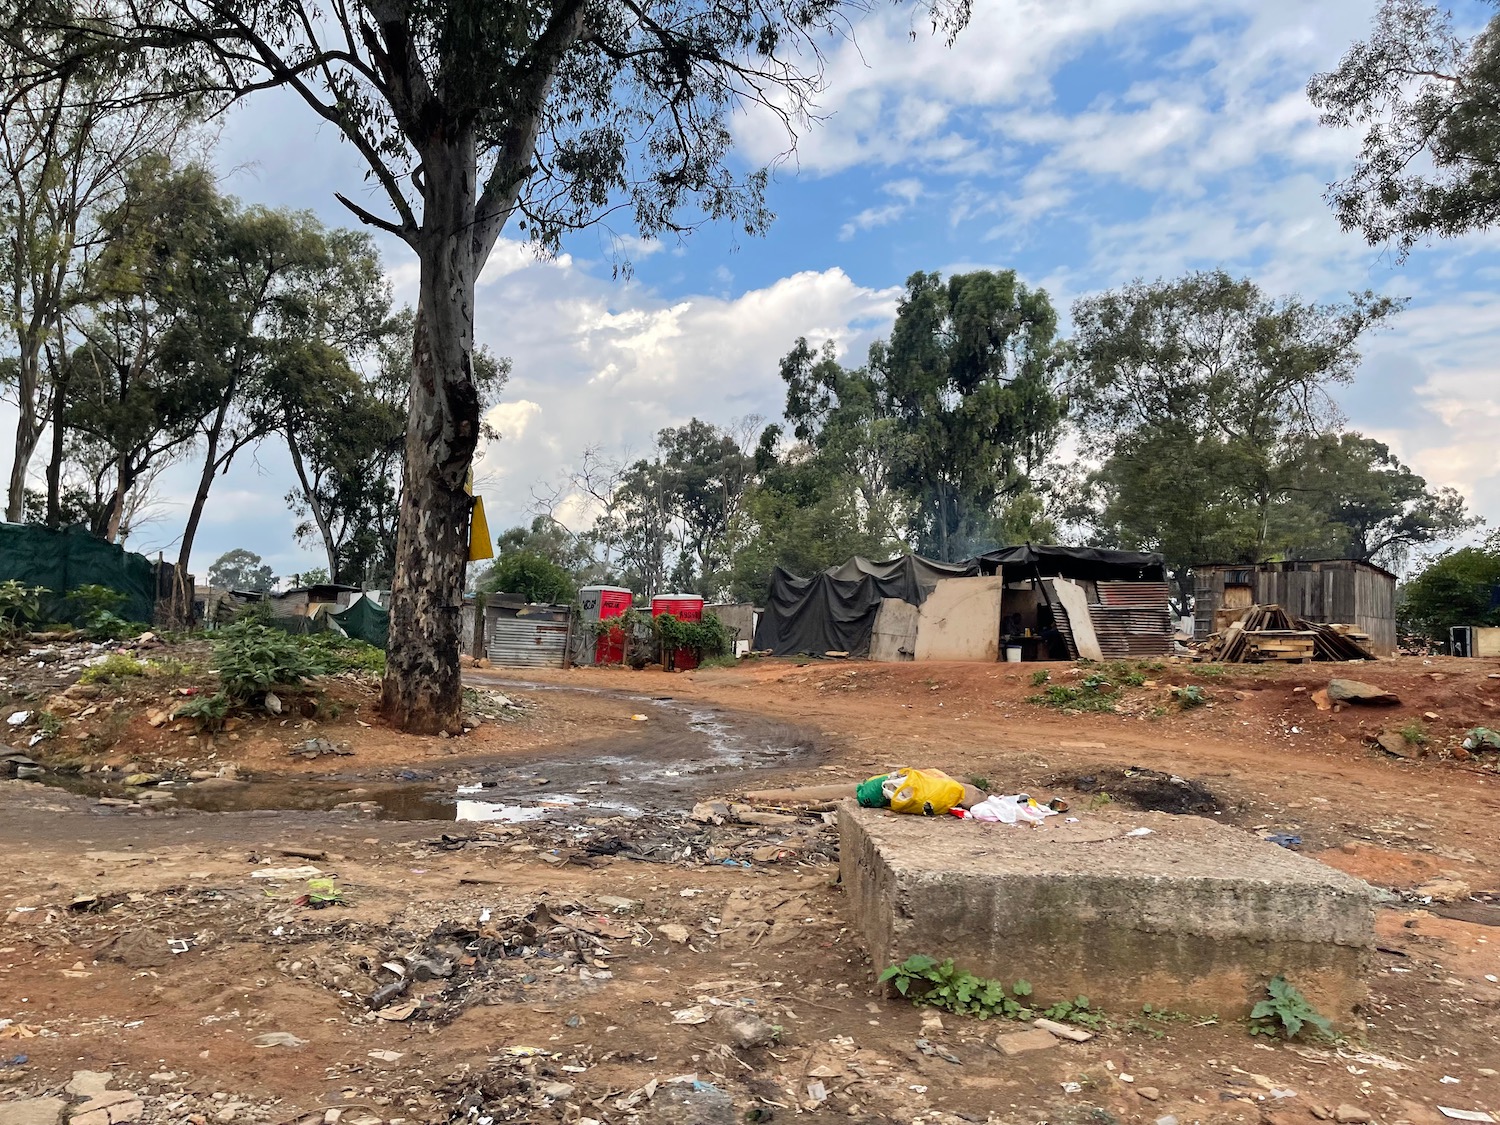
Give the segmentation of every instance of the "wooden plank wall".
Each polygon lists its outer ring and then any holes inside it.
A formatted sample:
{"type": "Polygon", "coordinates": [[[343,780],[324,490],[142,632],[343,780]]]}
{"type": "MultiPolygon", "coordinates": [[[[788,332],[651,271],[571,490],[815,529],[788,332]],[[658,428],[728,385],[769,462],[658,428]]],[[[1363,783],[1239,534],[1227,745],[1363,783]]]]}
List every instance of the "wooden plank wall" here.
{"type": "Polygon", "coordinates": [[[1343,559],[1306,564],[1300,569],[1285,570],[1278,566],[1233,566],[1200,568],[1195,575],[1194,635],[1201,640],[1214,631],[1214,613],[1223,603],[1226,580],[1233,572],[1250,572],[1255,589],[1255,601],[1259,604],[1278,604],[1292,614],[1321,623],[1353,623],[1370,636],[1370,647],[1379,655],[1392,655],[1396,651],[1395,580],[1383,573],[1343,559]]]}

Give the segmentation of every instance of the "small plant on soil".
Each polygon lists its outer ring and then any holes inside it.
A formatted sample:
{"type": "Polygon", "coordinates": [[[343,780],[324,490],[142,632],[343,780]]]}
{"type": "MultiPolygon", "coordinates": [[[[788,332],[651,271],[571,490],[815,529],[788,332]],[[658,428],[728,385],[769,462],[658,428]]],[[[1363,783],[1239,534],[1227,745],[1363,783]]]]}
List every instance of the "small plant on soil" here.
{"type": "Polygon", "coordinates": [[[316,878],[308,880],[306,893],[297,900],[297,904],[307,906],[313,909],[321,909],[331,906],[348,906],[342,890],[333,878],[316,878]]]}
{"type": "Polygon", "coordinates": [[[231,704],[230,697],[221,691],[212,695],[199,696],[178,706],[173,714],[173,718],[186,718],[196,721],[203,731],[216,732],[222,729],[231,704]]]}
{"type": "Polygon", "coordinates": [[[48,738],[56,738],[61,734],[63,727],[63,722],[61,718],[52,712],[45,710],[38,712],[37,721],[40,733],[48,738]]]}
{"type": "Polygon", "coordinates": [[[308,679],[333,670],[324,644],[297,637],[278,629],[247,621],[237,623],[220,631],[215,648],[215,666],[219,674],[223,691],[235,702],[243,702],[274,687],[296,687],[308,679]]]}
{"type": "Polygon", "coordinates": [[[990,778],[980,775],[971,775],[968,779],[968,784],[984,792],[989,792],[991,788],[990,778]]]}
{"type": "Polygon", "coordinates": [[[1172,687],[1171,693],[1181,708],[1186,710],[1201,706],[1207,702],[1209,697],[1203,689],[1195,684],[1186,686],[1172,687]]]}
{"type": "Polygon", "coordinates": [[[1250,1016],[1250,1031],[1252,1035],[1262,1035],[1290,1040],[1297,1038],[1310,1026],[1323,1039],[1336,1039],[1331,1021],[1312,1006],[1303,993],[1278,974],[1268,984],[1266,989],[1268,996],[1255,1005],[1250,1016]]]}
{"type": "Polygon", "coordinates": [[[1042,694],[1028,697],[1026,701],[1068,712],[1114,712],[1116,700],[1107,692],[1108,682],[1099,677],[1089,676],[1079,688],[1056,684],[1048,686],[1042,694]]]}
{"type": "Polygon", "coordinates": [[[88,684],[104,683],[111,684],[122,682],[127,678],[145,676],[148,671],[148,665],[122,653],[113,653],[87,668],[80,677],[80,682],[88,684]]]}
{"type": "MultiPolygon", "coordinates": [[[[899,993],[919,1006],[929,1006],[981,1019],[998,1018],[1029,1020],[1040,1012],[1032,1001],[1032,985],[1026,980],[1017,980],[1009,989],[999,980],[981,977],[955,966],[951,958],[940,962],[930,956],[918,954],[886,968],[879,978],[881,982],[891,981],[899,993]]],[[[1055,1004],[1039,1013],[1061,1022],[1069,1022],[1090,1027],[1103,1027],[1107,1021],[1103,1012],[1091,1008],[1087,997],[1080,997],[1055,1004]]]]}
{"type": "Polygon", "coordinates": [[[1092,1008],[1088,996],[1080,995],[1069,1001],[1060,1001],[1041,1011],[1041,1015],[1053,1021],[1071,1023],[1088,1028],[1098,1029],[1107,1025],[1108,1019],[1102,1011],[1092,1008]]]}
{"type": "Polygon", "coordinates": [[[1413,721],[1402,728],[1399,733],[1408,744],[1415,746],[1423,746],[1427,744],[1429,739],[1423,723],[1413,721]]]}
{"type": "Polygon", "coordinates": [[[1040,687],[1045,685],[1050,681],[1051,675],[1050,671],[1045,669],[1034,672],[1031,677],[1031,683],[1033,687],[1040,687]]]}

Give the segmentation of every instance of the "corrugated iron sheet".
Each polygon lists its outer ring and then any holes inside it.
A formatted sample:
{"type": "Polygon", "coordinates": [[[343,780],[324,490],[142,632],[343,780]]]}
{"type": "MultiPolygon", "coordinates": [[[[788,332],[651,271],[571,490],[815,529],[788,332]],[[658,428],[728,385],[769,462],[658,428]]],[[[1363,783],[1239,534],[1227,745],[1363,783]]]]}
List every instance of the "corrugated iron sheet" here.
{"type": "Polygon", "coordinates": [[[1100,582],[1097,587],[1100,604],[1090,606],[1090,614],[1102,653],[1108,660],[1168,655],[1172,649],[1173,628],[1169,604],[1169,587],[1164,583],[1100,582]]]}
{"type": "Polygon", "coordinates": [[[487,656],[497,666],[516,667],[562,667],[568,629],[566,622],[519,618],[501,618],[492,621],[487,656]]]}

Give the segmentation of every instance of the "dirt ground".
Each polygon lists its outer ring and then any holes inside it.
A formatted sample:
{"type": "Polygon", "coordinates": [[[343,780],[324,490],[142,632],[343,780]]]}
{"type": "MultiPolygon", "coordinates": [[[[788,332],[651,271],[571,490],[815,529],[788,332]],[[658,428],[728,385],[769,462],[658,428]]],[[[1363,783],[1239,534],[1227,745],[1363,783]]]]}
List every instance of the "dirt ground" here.
{"type": "MultiPolygon", "coordinates": [[[[1069,713],[1031,701],[1045,686],[1076,684],[1099,670],[1074,667],[765,661],[675,675],[600,669],[467,673],[479,727],[460,739],[414,739],[385,730],[373,715],[371,685],[350,676],[210,737],[183,721],[150,719],[201,682],[192,673],[90,693],[52,736],[27,749],[22,725],[10,740],[46,766],[87,771],[0,786],[0,1124],[26,1100],[61,1093],[78,1070],[106,1072],[146,1122],[216,1122],[725,1122],[837,1117],[868,1122],[1311,1122],[1338,1109],[1341,1120],[1430,1125],[1449,1119],[1438,1107],[1500,1114],[1500,775],[1489,755],[1456,753],[1470,727],[1500,725],[1500,663],[1404,657],[1368,665],[1217,669],[1174,663],[1115,670],[1116,713],[1069,713]],[[1395,893],[1379,914],[1368,1001],[1338,1044],[1264,1042],[1233,1019],[1206,1022],[1120,1013],[1091,1041],[1007,1058],[993,1043],[1016,1026],[932,1013],[881,993],[837,883],[837,839],[818,807],[747,814],[721,805],[706,823],[684,816],[697,802],[775,786],[860,779],[902,765],[933,766],[992,788],[1209,816],[1248,831],[1300,838],[1300,851],[1395,893]],[[1321,708],[1313,697],[1337,674],[1394,691],[1397,706],[1321,708]],[[458,784],[482,800],[531,808],[539,818],[511,823],[453,820],[458,784]],[[126,768],[179,783],[153,801],[119,780],[126,768]],[[1411,759],[1381,751],[1370,738],[1406,728],[1411,759]],[[309,879],[332,879],[339,903],[314,910],[309,879]],[[775,1034],[757,1046],[734,1021],[748,1012],[775,1034]],[[1207,698],[1186,710],[1170,689],[1192,684],[1207,698]],[[311,738],[352,753],[292,754],[311,738]]],[[[78,673],[12,663],[0,669],[0,704],[41,709],[78,673]]]]}

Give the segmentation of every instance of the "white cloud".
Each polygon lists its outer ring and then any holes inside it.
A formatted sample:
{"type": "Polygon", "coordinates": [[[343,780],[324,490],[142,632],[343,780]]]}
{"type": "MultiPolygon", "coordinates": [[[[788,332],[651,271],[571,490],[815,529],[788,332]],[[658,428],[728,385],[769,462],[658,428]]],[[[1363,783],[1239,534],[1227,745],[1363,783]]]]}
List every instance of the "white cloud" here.
{"type": "Polygon", "coordinates": [[[886,183],[881,186],[882,192],[895,198],[888,204],[864,209],[842,225],[839,234],[840,241],[849,241],[859,232],[894,223],[909,213],[923,193],[923,186],[920,180],[909,178],[886,183]]]}

